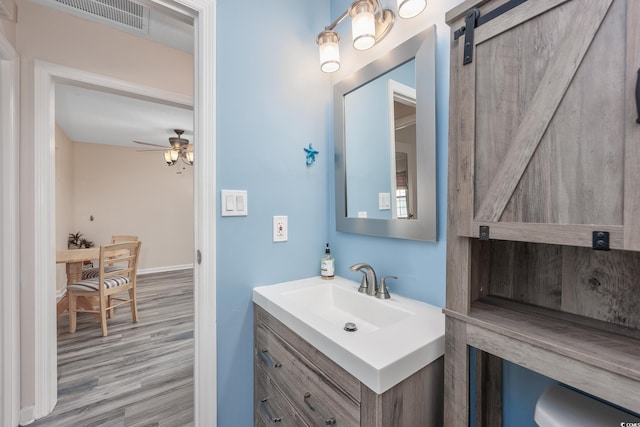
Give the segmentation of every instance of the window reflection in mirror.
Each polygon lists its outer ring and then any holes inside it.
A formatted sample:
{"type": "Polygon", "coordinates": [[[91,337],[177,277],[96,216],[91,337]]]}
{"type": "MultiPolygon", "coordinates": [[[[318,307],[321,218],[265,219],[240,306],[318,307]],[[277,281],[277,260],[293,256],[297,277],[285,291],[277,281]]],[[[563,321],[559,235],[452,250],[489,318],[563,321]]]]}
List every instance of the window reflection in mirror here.
{"type": "Polygon", "coordinates": [[[411,60],[393,69],[349,93],[344,96],[346,180],[346,216],[353,218],[397,219],[416,219],[418,215],[416,209],[418,205],[415,181],[416,121],[415,60],[411,60]],[[398,152],[402,161],[398,162],[398,152]]]}

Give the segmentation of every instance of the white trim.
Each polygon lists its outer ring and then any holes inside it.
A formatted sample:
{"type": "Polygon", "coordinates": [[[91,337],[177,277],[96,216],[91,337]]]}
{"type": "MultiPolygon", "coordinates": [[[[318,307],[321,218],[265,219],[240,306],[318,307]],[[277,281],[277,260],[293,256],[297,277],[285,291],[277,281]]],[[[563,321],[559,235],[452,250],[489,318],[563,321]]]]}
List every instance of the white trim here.
{"type": "MultiPolygon", "coordinates": [[[[397,121],[395,118],[395,102],[398,98],[406,100],[406,104],[413,104],[414,108],[416,104],[416,89],[389,78],[387,91],[388,107],[388,111],[390,159],[391,201],[392,219],[397,219],[397,201],[396,192],[397,194],[396,157],[397,145],[395,141],[397,121]]],[[[416,123],[415,114],[412,119],[414,124],[416,123]]],[[[416,201],[411,197],[412,203],[416,201]]],[[[408,204],[406,209],[409,209],[408,204]]]]}
{"type": "Polygon", "coordinates": [[[194,317],[195,351],[194,379],[195,397],[195,426],[215,427],[217,423],[217,365],[216,232],[216,96],[216,0],[180,0],[179,2],[197,11],[198,15],[194,22],[195,32],[195,81],[194,94],[195,127],[198,131],[199,144],[195,147],[197,160],[194,166],[194,236],[197,264],[194,270],[194,278],[196,285],[194,291],[195,313],[194,317]]]}
{"type": "Polygon", "coordinates": [[[194,311],[195,359],[194,367],[195,409],[195,426],[215,427],[217,423],[217,377],[216,262],[216,95],[216,14],[217,0],[151,0],[157,3],[170,7],[176,4],[182,5],[194,12],[195,46],[194,53],[194,126],[199,143],[195,147],[197,160],[194,164],[194,240],[196,252],[193,259],[198,259],[201,253],[202,263],[197,264],[194,269],[194,311]]]}
{"type": "Polygon", "coordinates": [[[35,410],[34,406],[29,406],[22,408],[20,411],[20,420],[19,425],[21,426],[25,426],[30,424],[34,422],[35,420],[35,415],[34,417],[35,410]]]}
{"type": "Polygon", "coordinates": [[[144,275],[156,273],[168,272],[186,270],[195,268],[193,264],[185,264],[183,265],[178,265],[159,267],[155,267],[142,269],[138,269],[137,275],[144,275]]]}
{"type": "Polygon", "coordinates": [[[19,136],[19,58],[16,51],[2,33],[0,33],[0,145],[2,153],[0,160],[0,227],[2,238],[0,244],[0,408],[0,425],[16,426],[20,419],[20,318],[19,303],[20,287],[19,240],[19,136]]]}

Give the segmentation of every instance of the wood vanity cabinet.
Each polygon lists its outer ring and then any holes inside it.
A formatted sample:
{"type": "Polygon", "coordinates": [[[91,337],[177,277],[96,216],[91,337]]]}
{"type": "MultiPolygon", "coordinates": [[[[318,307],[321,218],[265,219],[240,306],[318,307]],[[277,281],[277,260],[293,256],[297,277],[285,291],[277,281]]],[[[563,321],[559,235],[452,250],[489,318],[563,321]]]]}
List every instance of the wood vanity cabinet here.
{"type": "Polygon", "coordinates": [[[448,194],[445,401],[445,426],[466,426],[469,422],[469,347],[476,347],[476,424],[501,426],[501,360],[508,360],[636,412],[640,412],[640,210],[640,24],[640,0],[466,0],[445,15],[451,31],[448,194]]]}
{"type": "Polygon", "coordinates": [[[339,426],[393,427],[442,426],[443,396],[443,356],[381,395],[375,393],[259,306],[254,305],[255,362],[254,367],[254,417],[256,426],[317,426],[334,425],[339,426]]]}

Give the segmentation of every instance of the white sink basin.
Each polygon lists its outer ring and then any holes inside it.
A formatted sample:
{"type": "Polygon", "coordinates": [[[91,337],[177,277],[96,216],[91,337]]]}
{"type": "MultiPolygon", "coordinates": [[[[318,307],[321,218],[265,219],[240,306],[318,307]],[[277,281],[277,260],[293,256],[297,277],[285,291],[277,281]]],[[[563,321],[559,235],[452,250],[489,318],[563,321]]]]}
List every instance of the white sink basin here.
{"type": "Polygon", "coordinates": [[[444,316],[440,308],[391,293],[391,299],[383,300],[357,292],[359,283],[339,277],[329,281],[315,277],[273,285],[253,288],[253,301],[313,345],[375,392],[381,394],[444,354],[444,316]],[[347,322],[356,324],[357,330],[353,332],[345,331],[344,327],[347,322]]]}

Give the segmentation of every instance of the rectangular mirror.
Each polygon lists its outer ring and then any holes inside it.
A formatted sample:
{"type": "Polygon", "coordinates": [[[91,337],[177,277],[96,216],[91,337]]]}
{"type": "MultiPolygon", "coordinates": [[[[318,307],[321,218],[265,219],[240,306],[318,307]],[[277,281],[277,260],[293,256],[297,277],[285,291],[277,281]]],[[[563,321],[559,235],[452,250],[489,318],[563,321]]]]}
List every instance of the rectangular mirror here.
{"type": "Polygon", "coordinates": [[[336,170],[336,222],[338,231],[387,237],[432,241],[437,241],[436,196],[435,70],[435,25],[406,41],[383,56],[334,85],[335,162],[336,170]]]}

